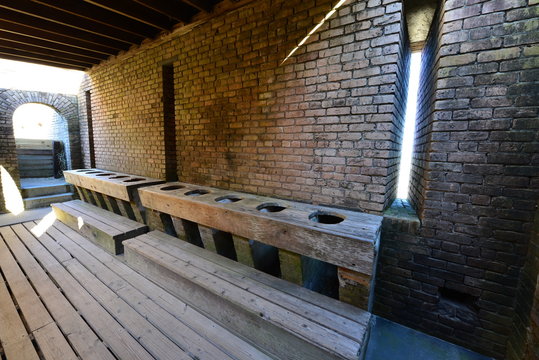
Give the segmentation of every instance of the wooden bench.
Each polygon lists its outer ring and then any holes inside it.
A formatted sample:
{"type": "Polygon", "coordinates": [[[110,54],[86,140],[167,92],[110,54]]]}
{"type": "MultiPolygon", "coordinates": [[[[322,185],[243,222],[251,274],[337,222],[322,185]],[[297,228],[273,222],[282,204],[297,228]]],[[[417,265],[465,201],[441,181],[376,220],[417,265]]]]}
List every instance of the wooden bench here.
{"type": "Polygon", "coordinates": [[[79,169],[77,170],[64,171],[64,176],[67,182],[74,185],[80,199],[84,201],[136,221],[147,223],[144,210],[140,204],[137,189],[141,187],[165,182],[163,180],[141,176],[99,169],[79,169]]]}
{"type": "Polygon", "coordinates": [[[273,358],[302,360],[315,359],[360,359],[368,332],[370,313],[339,301],[316,293],[284,280],[269,275],[158,231],[153,231],[124,242],[125,254],[128,265],[190,305],[198,309],[214,320],[263,349],[273,358]]]}
{"type": "Polygon", "coordinates": [[[145,225],[79,200],[73,200],[62,203],[56,203],[51,205],[57,218],[68,226],[84,235],[91,240],[113,254],[119,254],[123,253],[122,241],[147,232],[149,228],[145,225]]]}
{"type": "Polygon", "coordinates": [[[185,237],[189,242],[225,256],[229,253],[234,253],[230,257],[250,266],[255,266],[253,242],[264,244],[276,250],[277,258],[276,262],[281,277],[299,285],[305,285],[306,275],[303,271],[306,257],[335,267],[337,273],[339,298],[344,301],[369,310],[372,304],[372,282],[382,217],[370,214],[301,203],[179,182],[163,184],[139,188],[141,202],[144,207],[160,212],[163,219],[163,214],[168,214],[180,220],[175,222],[175,232],[180,238],[185,237]],[[223,243],[228,243],[228,248],[223,250],[223,243]]]}

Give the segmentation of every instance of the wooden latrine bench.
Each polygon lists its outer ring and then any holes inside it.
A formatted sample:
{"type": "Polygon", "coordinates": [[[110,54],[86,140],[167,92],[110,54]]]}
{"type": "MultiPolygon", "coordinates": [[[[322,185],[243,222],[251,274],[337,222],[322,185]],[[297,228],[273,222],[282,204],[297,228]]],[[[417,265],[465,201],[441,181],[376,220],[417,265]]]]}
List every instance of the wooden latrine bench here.
{"type": "MultiPolygon", "coordinates": [[[[123,241],[127,264],[189,305],[243,338],[274,359],[359,359],[363,354],[369,330],[371,286],[382,217],[349,211],[305,204],[177,182],[137,187],[138,193],[126,197],[108,188],[113,179],[108,175],[98,178],[86,171],[76,173],[66,179],[85,177],[84,181],[72,182],[81,190],[90,188],[93,200],[99,199],[99,194],[136,206],[146,223],[150,222],[148,214],[156,215],[161,224],[150,229],[160,228],[168,232],[154,231],[123,241]],[[306,285],[309,269],[302,265],[311,259],[335,268],[335,280],[338,284],[338,300],[316,293],[298,285],[306,285]],[[253,268],[260,268],[260,253],[264,259],[276,255],[280,279],[253,268]],[[256,253],[261,244],[274,251],[256,253]]],[[[115,211],[104,202],[95,205],[115,211]]]]}
{"type": "Polygon", "coordinates": [[[146,208],[173,216],[174,229],[167,228],[169,233],[175,230],[179,237],[195,244],[200,240],[206,249],[226,256],[252,267],[256,261],[253,255],[253,241],[274,247],[277,251],[279,272],[282,278],[303,286],[308,275],[304,270],[303,261],[314,259],[336,267],[339,286],[338,292],[340,300],[368,310],[369,306],[376,251],[380,234],[381,220],[379,216],[288,201],[184,183],[176,182],[139,188],[139,192],[142,205],[146,208]]]}
{"type": "Polygon", "coordinates": [[[141,187],[156,184],[163,183],[163,180],[111,171],[98,169],[77,169],[63,172],[66,181],[74,186],[80,199],[84,201],[141,223],[145,223],[146,221],[144,210],[140,204],[137,189],[141,187]]]}

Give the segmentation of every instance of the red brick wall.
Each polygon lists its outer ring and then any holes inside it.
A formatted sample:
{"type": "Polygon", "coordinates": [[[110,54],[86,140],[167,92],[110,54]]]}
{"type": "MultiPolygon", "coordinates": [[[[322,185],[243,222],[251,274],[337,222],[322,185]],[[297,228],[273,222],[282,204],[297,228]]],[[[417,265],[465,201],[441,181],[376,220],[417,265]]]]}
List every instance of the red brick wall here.
{"type": "MultiPolygon", "coordinates": [[[[283,59],[336,3],[331,1],[304,1],[260,0],[203,23],[183,34],[170,36],[155,46],[148,46],[91,69],[82,91],[90,90],[92,95],[92,112],[97,167],[163,178],[166,171],[163,126],[161,65],[172,61],[174,68],[178,176],[183,181],[262,194],[354,208],[380,213],[394,196],[401,139],[408,53],[401,3],[397,1],[349,1],[290,58],[282,65],[283,59]]],[[[81,111],[85,107],[81,96],[81,111]]]]}

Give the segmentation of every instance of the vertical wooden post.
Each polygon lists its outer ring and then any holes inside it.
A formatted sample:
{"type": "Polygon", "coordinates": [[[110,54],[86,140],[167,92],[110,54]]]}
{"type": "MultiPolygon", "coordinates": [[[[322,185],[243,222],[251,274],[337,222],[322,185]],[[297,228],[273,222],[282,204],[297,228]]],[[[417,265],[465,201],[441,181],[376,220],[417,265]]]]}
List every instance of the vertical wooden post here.
{"type": "Polygon", "coordinates": [[[150,230],[155,230],[164,231],[165,230],[158,212],[150,209],[147,209],[146,214],[146,224],[149,226],[150,230]]]}
{"type": "Polygon", "coordinates": [[[172,216],[171,215],[172,222],[178,238],[182,240],[187,241],[187,236],[182,219],[172,216]]]}
{"type": "Polygon", "coordinates": [[[254,268],[254,261],[249,240],[249,239],[236,235],[232,235],[233,240],[236,253],[238,262],[248,266],[254,268]]]}
{"type": "Polygon", "coordinates": [[[204,249],[217,253],[217,251],[214,240],[213,235],[214,230],[205,226],[203,226],[199,224],[198,227],[200,235],[200,237],[204,245],[204,249]]]}
{"type": "Polygon", "coordinates": [[[144,225],[145,221],[144,218],[138,206],[135,202],[130,202],[130,205],[132,209],[132,211],[135,217],[135,220],[140,223],[143,223],[144,225]]]}
{"type": "MultiPolygon", "coordinates": [[[[177,233],[176,232],[170,215],[165,213],[159,213],[160,222],[162,225],[165,233],[172,236],[177,237],[177,233]]],[[[146,215],[147,213],[149,211],[146,211],[146,215]]]]}
{"type": "Polygon", "coordinates": [[[97,192],[92,190],[93,191],[91,191],[95,199],[96,199],[97,205],[103,209],[107,209],[107,206],[105,201],[101,193],[97,192]]]}
{"type": "Polygon", "coordinates": [[[130,203],[124,200],[119,199],[119,201],[121,204],[121,209],[123,209],[122,214],[132,220],[137,221],[137,220],[134,213],[130,203]]]}
{"type": "Polygon", "coordinates": [[[82,191],[88,203],[95,205],[96,205],[96,201],[93,196],[93,195],[89,190],[85,188],[81,188],[82,191]]]}
{"type": "Polygon", "coordinates": [[[348,303],[366,310],[371,311],[369,302],[369,298],[371,283],[371,276],[340,267],[338,269],[339,291],[339,299],[344,302],[348,303]]]}
{"type": "Polygon", "coordinates": [[[75,189],[78,195],[80,200],[82,201],[86,201],[86,199],[85,199],[83,194],[81,190],[78,186],[74,186],[75,189]]]}
{"type": "Polygon", "coordinates": [[[101,196],[102,200],[105,205],[105,208],[109,211],[114,212],[114,210],[110,201],[109,196],[105,194],[101,194],[101,196]]]}
{"type": "Polygon", "coordinates": [[[302,262],[301,255],[283,249],[279,249],[279,259],[281,274],[281,278],[290,282],[303,286],[303,275],[302,262]]]}
{"type": "Polygon", "coordinates": [[[119,215],[123,215],[122,214],[118,205],[116,198],[106,195],[104,195],[105,202],[107,203],[107,207],[109,207],[111,211],[119,215]]]}

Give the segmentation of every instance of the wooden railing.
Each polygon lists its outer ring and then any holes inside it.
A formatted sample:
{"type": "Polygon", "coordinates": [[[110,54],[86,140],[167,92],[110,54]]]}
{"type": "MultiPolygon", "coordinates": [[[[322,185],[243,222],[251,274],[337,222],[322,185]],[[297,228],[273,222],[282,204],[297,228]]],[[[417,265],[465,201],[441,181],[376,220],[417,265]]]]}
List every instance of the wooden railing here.
{"type": "Polygon", "coordinates": [[[309,274],[305,272],[304,262],[313,259],[335,267],[337,271],[339,300],[370,310],[375,261],[380,233],[382,217],[363,213],[312,205],[179,182],[155,184],[156,179],[145,179],[131,182],[119,181],[133,179],[131,175],[107,172],[103,170],[79,171],[66,172],[66,180],[75,185],[82,198],[104,208],[119,213],[112,205],[113,201],[138,211],[140,219],[154,229],[159,229],[177,237],[238,261],[252,267],[261,267],[255,249],[265,245],[268,251],[262,260],[266,261],[271,258],[272,249],[277,258],[278,274],[287,280],[303,286],[309,274]],[[119,180],[116,176],[129,176],[119,180]]]}

